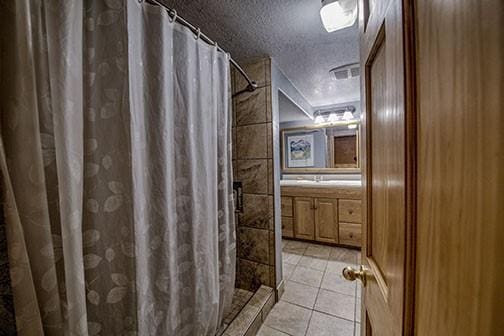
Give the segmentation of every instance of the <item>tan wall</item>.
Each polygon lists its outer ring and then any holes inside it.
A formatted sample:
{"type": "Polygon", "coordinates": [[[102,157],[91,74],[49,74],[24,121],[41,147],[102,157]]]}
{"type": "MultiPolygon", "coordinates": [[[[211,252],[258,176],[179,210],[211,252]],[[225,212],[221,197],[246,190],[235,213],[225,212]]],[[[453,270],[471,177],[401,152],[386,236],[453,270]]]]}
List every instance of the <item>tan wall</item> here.
{"type": "MultiPolygon", "coordinates": [[[[259,87],[256,91],[243,93],[233,98],[233,158],[234,180],[243,182],[244,213],[238,215],[237,228],[237,271],[236,286],[244,289],[255,290],[262,284],[275,288],[275,267],[273,173],[271,79],[271,59],[266,59],[244,66],[244,69],[250,77],[258,83],[259,87]]],[[[233,70],[233,93],[243,90],[247,84],[241,75],[233,70]]]]}

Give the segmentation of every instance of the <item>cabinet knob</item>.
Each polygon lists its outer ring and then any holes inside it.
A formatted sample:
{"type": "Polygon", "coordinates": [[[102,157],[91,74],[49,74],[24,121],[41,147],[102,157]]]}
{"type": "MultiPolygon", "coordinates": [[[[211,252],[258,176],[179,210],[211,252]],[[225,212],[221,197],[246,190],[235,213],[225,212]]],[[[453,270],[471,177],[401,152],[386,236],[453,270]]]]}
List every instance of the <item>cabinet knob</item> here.
{"type": "Polygon", "coordinates": [[[348,210],[348,212],[350,215],[353,214],[353,210],[348,210]]]}

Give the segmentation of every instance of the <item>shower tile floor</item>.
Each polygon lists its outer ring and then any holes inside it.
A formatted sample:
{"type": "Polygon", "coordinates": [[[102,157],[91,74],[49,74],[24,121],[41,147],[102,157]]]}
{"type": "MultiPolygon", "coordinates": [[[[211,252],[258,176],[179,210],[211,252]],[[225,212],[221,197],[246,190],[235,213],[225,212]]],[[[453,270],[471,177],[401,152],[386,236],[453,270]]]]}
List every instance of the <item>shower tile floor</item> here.
{"type": "Polygon", "coordinates": [[[344,279],[341,274],[343,268],[348,265],[355,266],[360,264],[360,251],[344,248],[327,246],[291,240],[283,240],[283,274],[285,282],[285,291],[280,301],[274,306],[257,335],[264,336],[360,336],[360,308],[361,286],[355,282],[349,282],[344,279]]]}

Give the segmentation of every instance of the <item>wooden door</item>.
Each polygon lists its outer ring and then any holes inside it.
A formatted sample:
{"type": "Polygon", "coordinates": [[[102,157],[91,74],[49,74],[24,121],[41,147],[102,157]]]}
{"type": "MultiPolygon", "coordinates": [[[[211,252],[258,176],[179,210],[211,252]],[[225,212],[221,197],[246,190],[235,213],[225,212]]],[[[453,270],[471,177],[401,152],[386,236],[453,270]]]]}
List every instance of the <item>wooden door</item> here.
{"type": "Polygon", "coordinates": [[[416,262],[415,335],[495,336],[504,334],[504,203],[504,0],[446,0],[442,1],[418,0],[415,7],[417,24],[416,39],[417,53],[418,177],[417,195],[418,205],[416,262]]]}
{"type": "Polygon", "coordinates": [[[338,204],[337,199],[323,198],[316,198],[315,201],[315,237],[317,241],[332,243],[338,243],[339,240],[338,235],[339,232],[338,227],[338,204]]]}
{"type": "Polygon", "coordinates": [[[413,271],[408,265],[412,240],[408,238],[409,232],[408,227],[413,208],[409,195],[413,192],[409,174],[413,166],[414,152],[410,147],[415,134],[410,126],[410,108],[408,98],[410,81],[408,60],[410,49],[407,24],[409,24],[407,1],[395,0],[362,0],[360,22],[363,113],[362,133],[363,185],[365,189],[363,204],[363,234],[362,263],[365,271],[359,274],[366,277],[366,285],[363,290],[362,321],[362,334],[376,336],[393,336],[410,334],[410,314],[408,302],[411,289],[409,283],[413,271]]]}
{"type": "Polygon", "coordinates": [[[303,239],[314,240],[314,209],[313,198],[305,197],[294,197],[294,232],[295,238],[303,239]]]}

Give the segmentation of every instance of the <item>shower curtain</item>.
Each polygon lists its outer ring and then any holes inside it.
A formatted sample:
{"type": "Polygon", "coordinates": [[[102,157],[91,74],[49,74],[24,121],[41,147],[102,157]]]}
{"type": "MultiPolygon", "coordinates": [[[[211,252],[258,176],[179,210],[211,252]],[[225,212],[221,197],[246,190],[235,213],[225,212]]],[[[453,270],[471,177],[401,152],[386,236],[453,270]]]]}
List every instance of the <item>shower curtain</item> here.
{"type": "Polygon", "coordinates": [[[29,0],[2,0],[0,4],[0,47],[0,165],[11,282],[18,335],[214,335],[232,299],[235,274],[235,237],[232,186],[229,76],[229,56],[200,40],[187,29],[172,21],[164,9],[134,0],[54,1],[29,0]]]}

